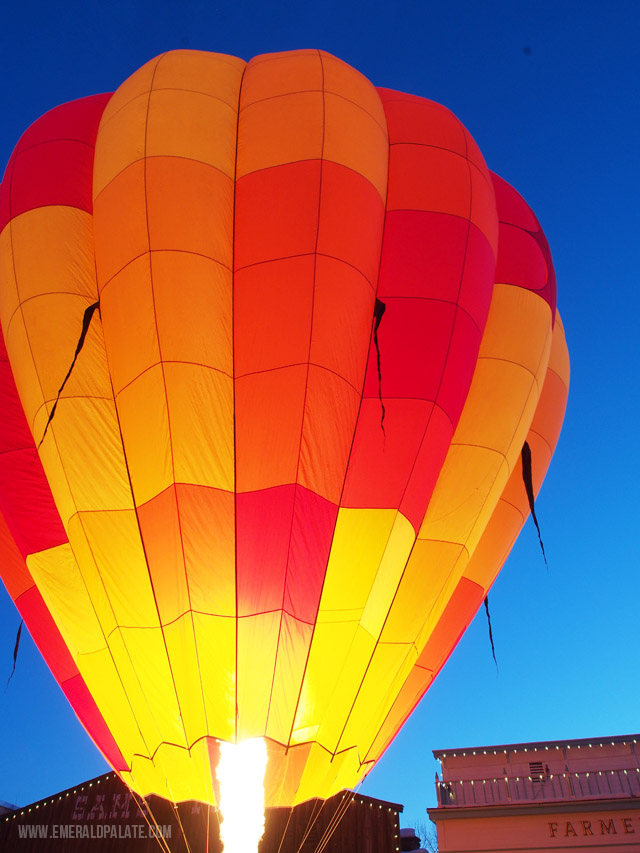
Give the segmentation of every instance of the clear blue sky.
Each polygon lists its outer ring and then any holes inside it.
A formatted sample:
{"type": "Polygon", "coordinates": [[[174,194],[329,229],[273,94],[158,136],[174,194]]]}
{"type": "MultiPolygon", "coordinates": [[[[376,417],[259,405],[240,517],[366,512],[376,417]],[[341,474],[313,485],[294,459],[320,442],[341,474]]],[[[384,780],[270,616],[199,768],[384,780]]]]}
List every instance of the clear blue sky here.
{"type": "MultiPolygon", "coordinates": [[[[431,691],[361,789],[363,793],[406,804],[404,826],[424,816],[425,806],[435,804],[433,748],[628,733],[640,729],[640,567],[636,544],[638,491],[638,247],[639,223],[638,111],[640,7],[636,0],[539,0],[535,3],[504,0],[325,2],[183,0],[179,2],[62,0],[56,5],[30,0],[5,5],[0,36],[0,160],[4,165],[21,132],[42,113],[60,102],[114,88],[145,61],[168,49],[186,47],[231,53],[247,59],[259,53],[318,46],[348,61],[379,85],[423,95],[449,106],[473,133],[490,167],[516,186],[534,208],[549,238],[557,271],[559,300],[572,358],[572,383],[565,427],[537,508],[550,566],[546,572],[533,530],[528,524],[490,596],[499,673],[492,660],[484,612],[477,617],[431,691]]],[[[7,691],[0,687],[0,798],[22,805],[105,771],[106,766],[73,715],[30,640],[24,636],[15,677],[7,691]]],[[[3,589],[0,598],[0,683],[9,675],[19,617],[3,589]]]]}

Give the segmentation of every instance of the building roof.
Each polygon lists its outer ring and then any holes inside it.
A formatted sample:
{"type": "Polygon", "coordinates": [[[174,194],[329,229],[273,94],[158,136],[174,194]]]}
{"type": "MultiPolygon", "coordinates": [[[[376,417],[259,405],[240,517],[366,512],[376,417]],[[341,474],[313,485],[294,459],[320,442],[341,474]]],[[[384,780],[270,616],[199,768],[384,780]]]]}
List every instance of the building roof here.
{"type": "Polygon", "coordinates": [[[437,759],[464,753],[478,754],[502,751],[530,750],[571,747],[587,747],[613,745],[640,742],[640,734],[629,734],[624,735],[575,739],[565,739],[550,741],[529,742],[506,744],[495,744],[483,746],[459,747],[447,749],[434,750],[433,755],[437,759]]]}

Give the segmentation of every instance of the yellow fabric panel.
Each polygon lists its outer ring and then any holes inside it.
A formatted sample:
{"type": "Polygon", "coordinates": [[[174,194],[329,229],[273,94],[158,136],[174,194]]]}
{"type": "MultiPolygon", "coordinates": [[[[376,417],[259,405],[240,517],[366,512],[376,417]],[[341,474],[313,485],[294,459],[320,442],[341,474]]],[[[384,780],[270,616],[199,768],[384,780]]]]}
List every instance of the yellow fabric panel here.
{"type": "MultiPolygon", "coordinates": [[[[418,539],[415,543],[384,627],[381,637],[382,641],[405,643],[414,642],[425,621],[425,616],[432,610],[450,570],[464,551],[464,546],[454,542],[422,540],[418,539]]],[[[429,624],[435,626],[433,620],[429,624]]]]}
{"type": "MultiPolygon", "coordinates": [[[[133,710],[140,734],[146,745],[145,754],[152,755],[164,739],[163,723],[153,706],[151,698],[144,693],[145,680],[140,678],[136,668],[144,664],[137,655],[130,652],[128,641],[124,638],[121,628],[117,629],[111,632],[108,638],[108,650],[114,662],[122,688],[133,710]]],[[[149,661],[146,668],[152,672],[157,679],[167,674],[161,672],[156,661],[149,661]]],[[[143,634],[153,629],[133,629],[138,630],[143,634]]],[[[166,654],[165,656],[165,671],[166,669],[166,654]]],[[[155,633],[160,633],[158,628],[155,633]]]]}
{"type": "MultiPolygon", "coordinates": [[[[325,689],[328,700],[317,708],[323,713],[317,716],[321,720],[315,740],[332,753],[336,751],[349,711],[355,700],[364,674],[374,652],[377,640],[358,624],[350,645],[343,651],[337,652],[335,638],[328,650],[329,660],[333,662],[333,667],[325,689]]],[[[336,634],[335,626],[331,626],[335,629],[331,633],[336,634]]]]}
{"type": "Polygon", "coordinates": [[[360,624],[373,638],[378,638],[385,622],[392,602],[395,597],[399,583],[415,540],[415,533],[412,525],[399,511],[395,517],[393,526],[375,577],[370,589],[365,607],[360,620],[360,624]]]}
{"type": "Polygon", "coordinates": [[[176,482],[197,484],[230,491],[234,489],[234,391],[231,377],[201,365],[177,363],[164,363],[164,377],[167,399],[169,403],[169,417],[174,468],[173,477],[176,482]]]}
{"type": "Polygon", "coordinates": [[[13,219],[3,233],[3,252],[9,252],[9,261],[12,256],[17,282],[17,291],[21,302],[45,294],[75,294],[83,296],[91,302],[96,300],[95,272],[92,248],[92,224],[91,215],[85,211],[65,206],[51,205],[32,209],[13,219]]]}
{"type": "Polygon", "coordinates": [[[165,626],[163,630],[179,703],[180,711],[186,735],[187,743],[191,744],[208,732],[201,680],[199,655],[195,642],[195,631],[192,613],[188,613],[165,626]]]}
{"type": "Polygon", "coordinates": [[[173,464],[163,365],[159,364],[149,369],[119,393],[117,400],[120,423],[124,440],[135,504],[145,503],[173,483],[173,464]]]}
{"type": "Polygon", "coordinates": [[[95,590],[80,571],[69,543],[27,557],[27,565],[67,645],[80,673],[124,755],[146,751],[146,746],[138,727],[144,718],[139,702],[134,715],[130,701],[137,691],[128,695],[123,686],[123,656],[126,670],[127,653],[122,649],[120,655],[112,654],[113,648],[107,648],[104,622],[100,624],[100,614],[96,607],[95,590]]]}
{"type": "Polygon", "coordinates": [[[163,743],[155,753],[152,760],[138,755],[134,756],[131,767],[131,773],[122,773],[121,776],[127,785],[146,796],[153,793],[175,802],[181,802],[187,800],[197,800],[216,805],[211,776],[207,742],[204,738],[188,749],[169,743],[163,743]]]}
{"type": "Polygon", "coordinates": [[[338,512],[334,535],[317,619],[317,623],[360,620],[393,529],[397,510],[353,509],[341,507],[338,512]]]}
{"type": "Polygon", "coordinates": [[[322,791],[322,797],[327,798],[348,785],[352,785],[359,765],[358,757],[355,750],[335,758],[329,753],[317,744],[312,744],[302,776],[293,801],[294,805],[318,796],[318,791],[322,791]]]}
{"type": "Polygon", "coordinates": [[[311,744],[307,743],[293,748],[287,748],[282,745],[266,738],[268,762],[268,772],[265,777],[265,802],[277,806],[290,806],[293,800],[309,754],[311,750],[311,744]]]}
{"type": "MultiPolygon", "coordinates": [[[[84,310],[97,299],[92,243],[91,217],[85,212],[62,206],[49,206],[32,210],[20,217],[12,225],[12,251],[21,289],[29,297],[10,325],[7,343],[16,368],[15,374],[27,416],[32,421],[35,442],[42,440],[51,406],[72,363],[82,328],[84,310]],[[42,406],[46,398],[48,409],[42,406]]],[[[99,313],[95,311],[81,352],[62,393],[55,418],[39,451],[63,522],[67,527],[76,511],[129,508],[132,504],[107,365],[99,313]]]]}
{"type": "Polygon", "coordinates": [[[114,656],[110,648],[103,648],[95,652],[79,656],[76,662],[83,679],[102,715],[122,754],[128,760],[135,754],[146,755],[150,754],[142,726],[146,717],[141,712],[139,703],[134,706],[124,689],[121,673],[121,664],[114,656]]]}
{"type": "Polygon", "coordinates": [[[136,516],[133,510],[93,513],[81,513],[79,525],[71,525],[69,532],[73,535],[72,544],[79,542],[78,553],[82,560],[81,569],[93,580],[89,581],[93,592],[98,587],[97,572],[104,589],[112,613],[102,609],[104,600],[101,594],[95,601],[99,618],[107,627],[114,618],[116,624],[144,628],[156,628],[159,624],[158,613],[150,581],[136,516]]]}
{"type": "MultiPolygon", "coordinates": [[[[165,637],[162,628],[141,628],[119,627],[112,637],[120,634],[141,691],[147,702],[160,734],[162,740],[184,746],[186,745],[186,735],[181,707],[175,684],[172,662],[169,660],[165,637]]],[[[123,677],[123,682],[128,694],[133,691],[130,684],[123,677]]]]}
{"type": "Polygon", "coordinates": [[[272,688],[269,703],[269,710],[266,729],[266,736],[281,743],[288,743],[294,724],[294,716],[314,626],[299,621],[282,611],[277,655],[272,688]]]}
{"type": "MultiPolygon", "coordinates": [[[[69,521],[67,530],[70,540],[73,544],[73,552],[81,572],[87,596],[85,606],[93,611],[95,616],[99,623],[106,639],[117,624],[113,609],[103,580],[100,574],[92,548],[92,544],[89,540],[83,524],[83,513],[76,513],[69,521]]],[[[90,513],[89,518],[94,519],[97,514],[90,513]]]]}
{"type": "MultiPolygon", "coordinates": [[[[112,399],[101,399],[88,396],[66,397],[66,388],[57,406],[54,419],[48,428],[46,437],[40,449],[40,455],[63,522],[67,528],[72,514],[76,509],[80,511],[125,510],[131,506],[131,494],[125,474],[122,447],[119,438],[112,399]],[[68,488],[72,501],[70,505],[65,500],[68,488]],[[91,439],[100,442],[98,446],[89,447],[91,439]]],[[[34,425],[36,443],[42,439],[51,405],[40,411],[34,425]]]]}
{"type": "Polygon", "coordinates": [[[384,112],[374,87],[351,67],[318,51],[295,51],[252,60],[245,71],[241,94],[237,173],[238,178],[258,170],[287,163],[323,157],[352,169],[367,178],[376,188],[384,200],[386,194],[388,145],[384,112]],[[325,61],[328,69],[325,80],[325,61]]]}
{"type": "Polygon", "coordinates": [[[253,615],[239,619],[237,623],[237,739],[240,741],[264,735],[266,729],[269,703],[275,669],[280,629],[281,613],[277,611],[253,615]]]}
{"type": "Polygon", "coordinates": [[[231,618],[194,613],[193,615],[206,711],[209,730],[221,739],[231,741],[235,739],[236,699],[235,667],[236,655],[236,621],[231,618]]]}
{"type": "Polygon", "coordinates": [[[105,638],[87,596],[87,591],[70,545],[66,543],[26,557],[27,566],[53,618],[60,630],[74,659],[80,654],[86,654],[105,647],[105,638]]]}
{"type": "Polygon", "coordinates": [[[339,751],[357,745],[362,758],[376,735],[393,703],[397,693],[417,659],[418,653],[414,645],[396,643],[390,644],[378,643],[360,686],[357,697],[338,745],[339,751]]]}
{"type": "MultiPolygon", "coordinates": [[[[10,300],[2,306],[2,321],[9,350],[28,421],[32,424],[36,411],[43,403],[38,381],[34,382],[36,391],[31,388],[31,371],[23,380],[20,375],[24,361],[35,362],[45,400],[54,400],[70,365],[81,329],[84,309],[97,300],[92,244],[91,217],[85,211],[59,206],[50,206],[32,210],[13,220],[3,233],[2,251],[9,253],[5,265],[15,269],[18,284],[15,294],[23,305],[20,312],[11,287],[7,288],[10,300]],[[21,313],[25,320],[29,342],[21,340],[20,346],[26,348],[13,352],[9,344],[13,322],[20,322],[21,313]]],[[[105,389],[100,370],[74,372],[65,389],[65,394],[101,394],[105,389]]],[[[104,358],[104,349],[98,337],[90,331],[83,354],[90,363],[104,358]]]]}
{"type": "Polygon", "coordinates": [[[505,459],[502,453],[490,447],[452,444],[448,453],[446,465],[442,470],[436,489],[419,533],[418,540],[450,542],[466,546],[479,516],[485,508],[488,494],[505,467],[505,459]]]}
{"type": "MultiPolygon", "coordinates": [[[[330,707],[336,675],[340,673],[353,651],[355,636],[359,632],[363,642],[367,641],[367,633],[359,629],[357,621],[345,621],[326,623],[317,622],[315,629],[304,680],[297,709],[290,744],[301,744],[316,739],[320,723],[330,707]]],[[[363,657],[359,664],[366,666],[366,658],[363,657]]]]}
{"type": "Polygon", "coordinates": [[[334,751],[361,681],[367,670],[404,566],[415,538],[411,523],[395,510],[371,510],[340,508],[335,533],[302,691],[294,725],[292,743],[299,743],[315,738],[329,750],[334,751]]]}
{"type": "Polygon", "coordinates": [[[206,364],[229,375],[233,373],[232,336],[229,307],[229,294],[231,290],[231,272],[216,261],[193,254],[157,251],[153,256],[153,292],[157,313],[159,346],[163,356],[168,361],[182,360],[199,364],[206,364]],[[180,281],[180,300],[175,299],[175,281],[180,281]]]}
{"type": "MultiPolygon", "coordinates": [[[[20,310],[29,341],[29,348],[38,373],[42,404],[55,402],[60,387],[72,363],[76,346],[81,333],[84,311],[90,304],[85,296],[63,293],[50,293],[25,301],[20,310]]],[[[87,369],[76,373],[74,369],[61,394],[61,399],[76,397],[97,396],[100,391],[105,391],[87,369]]],[[[104,363],[105,356],[103,343],[97,329],[100,318],[96,317],[96,328],[89,329],[82,352],[83,368],[104,363]]],[[[47,416],[45,412],[40,408],[27,413],[28,419],[34,427],[39,415],[44,418],[43,431],[47,416]]],[[[38,443],[43,434],[35,432],[35,438],[38,443]]],[[[19,314],[15,313],[14,320],[18,321],[19,314]]],[[[8,329],[11,337],[12,323],[8,329]]]]}

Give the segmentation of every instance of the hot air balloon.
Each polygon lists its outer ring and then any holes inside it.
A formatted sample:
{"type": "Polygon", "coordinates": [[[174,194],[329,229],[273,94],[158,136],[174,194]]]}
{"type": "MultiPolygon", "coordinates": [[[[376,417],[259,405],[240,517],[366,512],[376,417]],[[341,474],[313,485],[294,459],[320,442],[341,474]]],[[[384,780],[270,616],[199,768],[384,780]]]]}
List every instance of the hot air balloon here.
{"type": "Polygon", "coordinates": [[[261,737],[267,745],[266,803],[288,806],[355,786],[372,767],[440,670],[491,586],[531,508],[558,439],[570,374],[549,247],[535,215],[514,189],[490,172],[469,132],[448,109],[420,97],[376,88],[355,69],[325,52],[304,50],[241,59],[182,49],[151,60],[110,95],[92,96],[55,108],[25,132],[9,162],[0,191],[0,313],[4,342],[0,363],[4,418],[0,424],[0,533],[3,578],[29,630],[80,720],[108,761],[135,792],[215,803],[219,744],[261,737]],[[521,465],[524,446],[530,449],[530,473],[521,465]]]}

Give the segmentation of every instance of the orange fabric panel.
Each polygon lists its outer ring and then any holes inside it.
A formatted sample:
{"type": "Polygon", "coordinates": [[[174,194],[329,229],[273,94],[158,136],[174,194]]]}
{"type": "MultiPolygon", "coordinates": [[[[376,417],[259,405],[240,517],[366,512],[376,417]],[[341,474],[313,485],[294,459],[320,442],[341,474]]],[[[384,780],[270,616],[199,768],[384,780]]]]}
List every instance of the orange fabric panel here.
{"type": "Polygon", "coordinates": [[[249,330],[236,336],[234,350],[235,374],[237,378],[249,374],[303,363],[308,359],[313,310],[315,260],[312,254],[299,257],[290,257],[249,267],[235,273],[234,281],[234,303],[235,321],[239,328],[249,330]]]}
{"type": "Polygon", "coordinates": [[[233,208],[233,183],[229,177],[217,168],[194,160],[178,157],[149,157],[145,162],[146,225],[148,230],[148,244],[151,252],[159,250],[174,250],[209,257],[228,268],[232,266],[233,251],[230,212],[233,208]],[[227,216],[214,216],[219,211],[225,211],[227,216]]]}
{"type": "Polygon", "coordinates": [[[303,364],[237,378],[235,384],[236,450],[236,487],[238,491],[253,491],[283,484],[296,482],[307,373],[307,367],[303,364]],[[279,401],[276,408],[271,404],[275,400],[279,401]]]}
{"type": "Polygon", "coordinates": [[[34,586],[33,580],[26,566],[24,559],[17,548],[3,516],[0,513],[0,559],[3,567],[2,580],[9,594],[14,601],[21,595],[34,586]]]}
{"type": "Polygon", "coordinates": [[[466,627],[474,616],[484,597],[484,589],[463,576],[458,582],[446,605],[443,614],[429,640],[421,652],[417,662],[418,666],[437,672],[449,656],[466,627]]]}
{"type": "Polygon", "coordinates": [[[339,501],[350,451],[352,438],[360,402],[360,396],[354,388],[333,372],[311,365],[308,374],[305,402],[305,416],[302,430],[298,479],[300,484],[337,505],[339,501]]]}
{"type": "MultiPolygon", "coordinates": [[[[531,449],[532,477],[534,493],[538,494],[557,443],[564,415],[568,393],[569,370],[568,355],[562,323],[557,313],[548,368],[538,404],[526,439],[531,449]]],[[[482,585],[486,592],[490,587],[507,557],[530,511],[520,465],[515,466],[494,513],[464,573],[466,577],[482,585]]]]}
{"type": "Polygon", "coordinates": [[[235,616],[236,579],[235,566],[234,493],[193,485],[179,484],[175,486],[180,514],[180,525],[185,564],[188,575],[190,600],[192,609],[197,612],[228,617],[235,616]]]}

